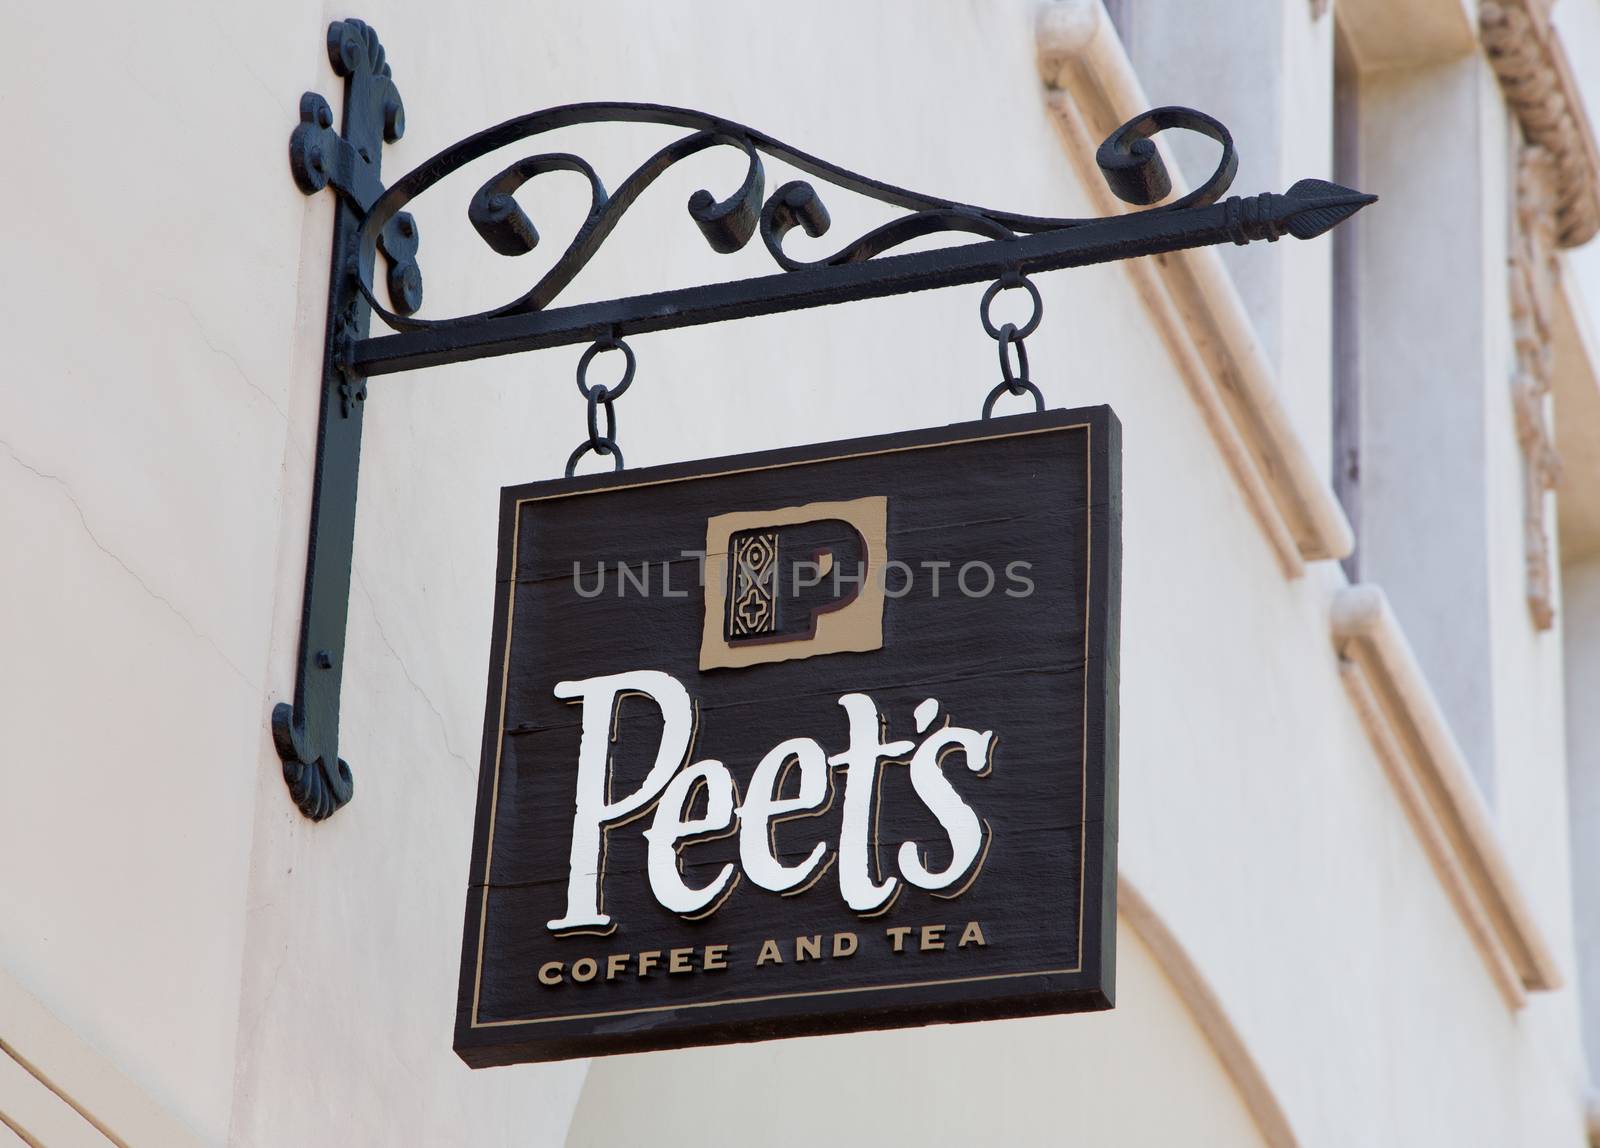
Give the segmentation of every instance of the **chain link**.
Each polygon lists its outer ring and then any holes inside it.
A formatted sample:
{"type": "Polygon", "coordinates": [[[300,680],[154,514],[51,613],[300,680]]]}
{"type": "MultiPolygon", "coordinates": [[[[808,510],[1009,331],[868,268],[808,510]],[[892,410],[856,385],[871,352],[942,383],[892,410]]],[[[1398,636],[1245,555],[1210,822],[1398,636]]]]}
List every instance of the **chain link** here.
{"type": "Polygon", "coordinates": [[[624,469],[623,453],[617,443],[617,425],[614,401],[626,391],[633,381],[636,365],[635,353],[621,338],[609,335],[598,340],[585,351],[578,364],[576,378],[577,387],[587,402],[586,421],[588,436],[571,454],[565,467],[565,477],[574,477],[577,465],[587,452],[612,458],[614,471],[624,469]],[[625,362],[623,376],[615,385],[589,384],[586,373],[597,354],[609,350],[623,351],[625,362]],[[600,433],[600,411],[604,411],[605,433],[600,433]]]}
{"type": "Polygon", "coordinates": [[[1012,271],[1005,274],[985,291],[980,306],[980,317],[985,333],[996,340],[1002,379],[988,394],[983,405],[983,419],[991,419],[995,404],[1003,393],[1018,396],[1031,393],[1038,412],[1045,410],[1045,401],[1040,390],[1029,378],[1029,364],[1024,340],[1038,328],[1043,312],[1042,298],[1036,286],[1018,271],[1012,271]],[[1021,327],[1009,322],[997,327],[992,320],[989,309],[1000,291],[1015,288],[1025,289],[1032,301],[1032,313],[1021,327]]]}

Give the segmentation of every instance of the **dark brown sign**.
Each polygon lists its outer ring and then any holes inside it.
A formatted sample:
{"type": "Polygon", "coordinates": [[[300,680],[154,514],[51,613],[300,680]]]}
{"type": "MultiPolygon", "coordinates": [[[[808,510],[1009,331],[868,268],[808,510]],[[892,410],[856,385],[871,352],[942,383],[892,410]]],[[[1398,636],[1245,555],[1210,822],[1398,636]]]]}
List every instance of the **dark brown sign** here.
{"type": "Polygon", "coordinates": [[[1096,407],[511,488],[503,492],[493,645],[454,1047],[468,1064],[482,1066],[765,1038],[1112,1007],[1114,977],[1120,430],[1110,408],[1096,407]]]}

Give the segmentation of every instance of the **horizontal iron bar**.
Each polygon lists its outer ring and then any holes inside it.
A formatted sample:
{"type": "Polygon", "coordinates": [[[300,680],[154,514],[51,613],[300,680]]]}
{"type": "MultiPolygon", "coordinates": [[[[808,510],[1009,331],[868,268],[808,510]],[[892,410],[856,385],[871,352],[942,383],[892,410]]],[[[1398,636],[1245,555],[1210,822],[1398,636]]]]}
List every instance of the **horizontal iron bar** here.
{"type": "Polygon", "coordinates": [[[358,375],[373,376],[589,341],[611,334],[625,336],[998,279],[1004,273],[1048,271],[1234,241],[1278,237],[1293,217],[1312,209],[1312,204],[1291,194],[1258,196],[1173,211],[1147,211],[1008,240],[996,240],[716,284],[471,321],[361,340],[354,345],[351,364],[358,375]]]}

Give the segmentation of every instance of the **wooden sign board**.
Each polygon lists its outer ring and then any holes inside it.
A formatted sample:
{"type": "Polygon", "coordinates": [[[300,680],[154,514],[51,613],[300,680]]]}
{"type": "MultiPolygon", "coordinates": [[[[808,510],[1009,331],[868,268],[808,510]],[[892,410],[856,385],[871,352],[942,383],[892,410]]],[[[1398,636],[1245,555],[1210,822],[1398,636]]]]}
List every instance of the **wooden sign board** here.
{"type": "Polygon", "coordinates": [[[512,488],[503,491],[494,628],[478,808],[468,891],[455,1049],[474,1066],[941,1022],[1111,1008],[1114,982],[1120,425],[1102,406],[512,488]]]}

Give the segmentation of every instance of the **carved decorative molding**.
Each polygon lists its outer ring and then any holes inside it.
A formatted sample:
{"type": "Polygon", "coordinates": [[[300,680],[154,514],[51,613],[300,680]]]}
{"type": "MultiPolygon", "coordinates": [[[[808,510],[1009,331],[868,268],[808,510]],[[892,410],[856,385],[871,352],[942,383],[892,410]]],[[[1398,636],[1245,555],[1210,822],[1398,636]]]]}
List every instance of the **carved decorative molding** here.
{"type": "Polygon", "coordinates": [[[1527,141],[1519,152],[1510,242],[1509,294],[1516,363],[1512,389],[1517,435],[1524,458],[1524,543],[1527,599],[1535,628],[1547,631],[1554,622],[1553,580],[1547,494],[1556,487],[1561,471],[1548,412],[1552,382],[1553,305],[1559,281],[1558,248],[1582,245],[1600,229],[1600,157],[1564,50],[1549,18],[1550,0],[1484,0],[1479,12],[1482,45],[1527,141]]]}
{"type": "Polygon", "coordinates": [[[1481,43],[1527,141],[1548,151],[1553,168],[1557,243],[1563,248],[1585,244],[1600,228],[1600,155],[1565,52],[1550,21],[1548,0],[1483,0],[1479,15],[1481,43]]]}
{"type": "Polygon", "coordinates": [[[1562,472],[1548,415],[1552,377],[1553,307],[1560,276],[1556,252],[1557,196],[1557,166],[1551,153],[1540,145],[1523,146],[1519,157],[1510,251],[1508,262],[1510,308],[1516,360],[1512,391],[1518,440],[1524,457],[1524,538],[1527,600],[1535,627],[1547,631],[1554,622],[1550,535],[1546,495],[1556,487],[1562,472]]]}
{"type": "Polygon", "coordinates": [[[1521,1008],[1527,991],[1559,989],[1563,978],[1509,863],[1469,766],[1382,592],[1373,585],[1355,585],[1337,592],[1331,610],[1332,636],[1346,688],[1378,756],[1442,884],[1508,1007],[1521,1008]]]}

